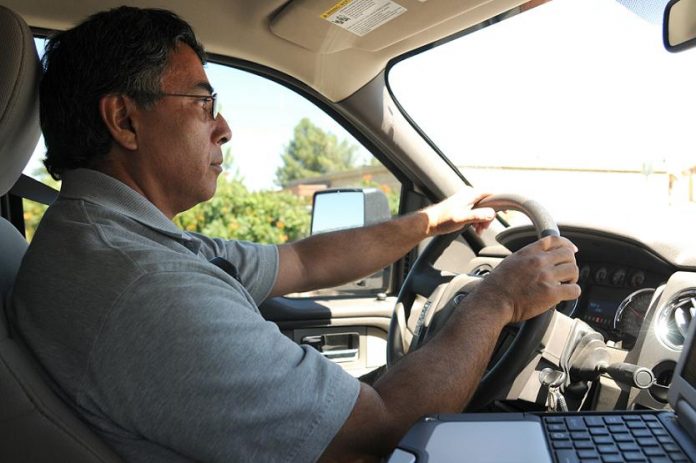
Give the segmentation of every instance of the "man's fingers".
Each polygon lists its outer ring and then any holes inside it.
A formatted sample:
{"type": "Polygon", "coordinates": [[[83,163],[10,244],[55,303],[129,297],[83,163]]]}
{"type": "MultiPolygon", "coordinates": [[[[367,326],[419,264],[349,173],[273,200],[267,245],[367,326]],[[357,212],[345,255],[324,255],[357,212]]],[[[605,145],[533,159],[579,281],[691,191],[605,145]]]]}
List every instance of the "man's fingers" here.
{"type": "Polygon", "coordinates": [[[579,274],[578,267],[573,263],[566,263],[555,266],[553,273],[555,282],[564,283],[573,283],[577,282],[579,274]]]}
{"type": "Polygon", "coordinates": [[[576,252],[578,251],[577,247],[569,240],[567,238],[560,236],[548,236],[538,240],[530,246],[540,246],[543,250],[547,251],[558,248],[566,247],[576,252]]]}
{"type": "Polygon", "coordinates": [[[571,249],[567,247],[559,247],[550,250],[545,254],[551,264],[558,265],[564,263],[571,262],[575,263],[575,252],[571,249]]]}
{"type": "Polygon", "coordinates": [[[469,211],[466,215],[465,221],[474,222],[489,222],[495,218],[495,211],[491,208],[477,208],[469,211]]]}
{"type": "Polygon", "coordinates": [[[479,192],[471,188],[465,188],[454,195],[436,204],[422,210],[426,215],[428,219],[428,227],[426,233],[430,236],[453,232],[462,228],[467,225],[490,221],[495,218],[495,211],[491,208],[475,208],[474,205],[481,200],[491,195],[489,193],[479,192]]]}
{"type": "Polygon", "coordinates": [[[578,299],[581,294],[581,289],[579,285],[574,283],[560,284],[556,290],[557,294],[561,301],[571,300],[578,299]]]}
{"type": "Polygon", "coordinates": [[[474,206],[479,202],[487,198],[492,195],[490,192],[478,192],[473,190],[469,190],[473,193],[475,193],[471,200],[471,204],[474,206]]]}

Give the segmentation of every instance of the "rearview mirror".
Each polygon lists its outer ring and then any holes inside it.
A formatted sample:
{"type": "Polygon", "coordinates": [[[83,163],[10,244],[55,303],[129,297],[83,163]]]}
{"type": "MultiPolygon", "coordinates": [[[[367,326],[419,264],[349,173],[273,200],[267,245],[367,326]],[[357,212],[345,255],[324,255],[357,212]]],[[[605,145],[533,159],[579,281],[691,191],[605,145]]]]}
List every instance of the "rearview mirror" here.
{"type": "Polygon", "coordinates": [[[388,201],[385,194],[380,190],[372,188],[366,189],[353,188],[349,189],[332,189],[319,191],[314,194],[312,212],[311,235],[330,231],[364,226],[387,220],[391,217],[388,201]]]}
{"type": "Polygon", "coordinates": [[[671,0],[667,5],[665,9],[663,27],[663,40],[665,48],[671,52],[681,51],[696,46],[696,0],[671,0]]]}

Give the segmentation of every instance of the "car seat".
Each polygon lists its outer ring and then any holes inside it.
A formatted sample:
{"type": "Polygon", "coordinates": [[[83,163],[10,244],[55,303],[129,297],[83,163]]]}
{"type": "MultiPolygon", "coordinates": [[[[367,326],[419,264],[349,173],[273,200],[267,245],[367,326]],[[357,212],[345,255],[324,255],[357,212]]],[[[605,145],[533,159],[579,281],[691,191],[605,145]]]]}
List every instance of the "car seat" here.
{"type": "MultiPolygon", "coordinates": [[[[109,463],[122,461],[101,439],[82,422],[52,390],[45,372],[18,337],[12,335],[6,311],[9,294],[27,244],[20,232],[4,216],[0,219],[0,462],[102,462],[109,463]]],[[[21,17],[0,5],[0,104],[0,200],[6,215],[11,197],[9,193],[18,180],[31,155],[40,135],[38,111],[38,87],[41,69],[31,31],[21,17]]],[[[15,198],[19,202],[21,211],[21,199],[15,198]]]]}

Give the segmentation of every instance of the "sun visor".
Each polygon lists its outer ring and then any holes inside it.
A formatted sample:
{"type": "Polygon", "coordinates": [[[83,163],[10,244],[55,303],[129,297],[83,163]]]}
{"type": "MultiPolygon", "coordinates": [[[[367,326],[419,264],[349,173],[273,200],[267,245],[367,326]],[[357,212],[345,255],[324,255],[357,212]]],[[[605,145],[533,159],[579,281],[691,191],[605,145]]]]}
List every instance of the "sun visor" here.
{"type": "Polygon", "coordinates": [[[491,0],[300,0],[291,0],[271,19],[270,28],[275,35],[314,52],[329,54],[352,48],[373,52],[381,50],[398,42],[418,34],[430,28],[483,6],[496,2],[491,0]]]}

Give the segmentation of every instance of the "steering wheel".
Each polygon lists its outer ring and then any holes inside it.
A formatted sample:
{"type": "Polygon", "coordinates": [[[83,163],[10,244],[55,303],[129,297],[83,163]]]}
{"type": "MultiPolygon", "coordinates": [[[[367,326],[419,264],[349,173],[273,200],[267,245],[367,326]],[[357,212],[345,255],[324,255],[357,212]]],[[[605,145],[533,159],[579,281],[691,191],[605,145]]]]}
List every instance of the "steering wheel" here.
{"type": "MultiPolygon", "coordinates": [[[[387,343],[387,367],[391,366],[410,351],[418,348],[438,331],[461,300],[479,284],[483,277],[462,274],[458,275],[445,274],[434,268],[434,264],[447,247],[460,235],[461,231],[433,238],[418,258],[409,272],[398,296],[395,309],[391,319],[387,343]],[[421,311],[417,320],[408,320],[414,307],[421,311]]],[[[514,338],[504,351],[494,353],[494,359],[489,366],[467,408],[471,410],[479,409],[502,395],[506,387],[511,384],[539,346],[552,317],[550,310],[529,320],[505,329],[515,332],[514,338]]],[[[559,237],[559,230],[551,216],[538,202],[513,194],[492,195],[479,202],[475,207],[490,207],[497,211],[506,210],[515,210],[526,214],[534,225],[539,238],[551,235],[559,237]]]]}

